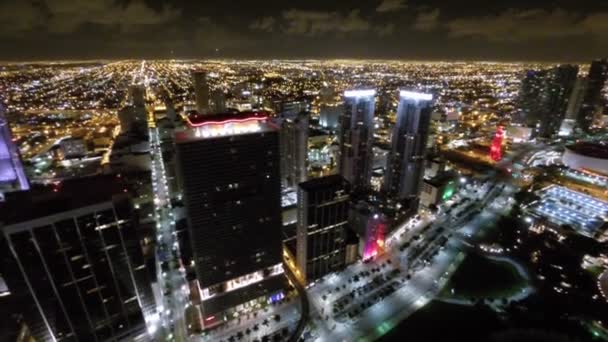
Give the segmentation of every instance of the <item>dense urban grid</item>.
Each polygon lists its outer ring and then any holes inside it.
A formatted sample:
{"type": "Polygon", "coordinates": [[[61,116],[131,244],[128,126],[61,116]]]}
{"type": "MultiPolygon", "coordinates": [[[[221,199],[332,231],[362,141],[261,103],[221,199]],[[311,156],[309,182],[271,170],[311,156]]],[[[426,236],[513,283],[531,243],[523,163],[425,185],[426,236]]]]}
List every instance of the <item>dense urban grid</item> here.
{"type": "Polygon", "coordinates": [[[0,64],[0,308],[4,314],[0,340],[37,341],[391,341],[407,335],[422,340],[452,339],[514,341],[536,338],[541,341],[608,340],[608,59],[597,59],[586,65],[560,64],[335,60],[138,60],[0,64]]]}

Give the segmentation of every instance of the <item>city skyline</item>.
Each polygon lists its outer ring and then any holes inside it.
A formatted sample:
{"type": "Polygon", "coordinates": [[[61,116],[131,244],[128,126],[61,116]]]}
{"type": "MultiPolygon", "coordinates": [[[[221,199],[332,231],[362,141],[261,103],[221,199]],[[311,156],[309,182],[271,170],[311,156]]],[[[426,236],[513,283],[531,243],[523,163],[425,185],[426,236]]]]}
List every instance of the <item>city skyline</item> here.
{"type": "Polygon", "coordinates": [[[0,107],[0,316],[0,342],[325,342],[462,341],[519,342],[608,341],[608,56],[608,2],[595,0],[511,0],[507,1],[393,0],[194,1],[186,0],[0,0],[0,107]]]}
{"type": "MultiPolygon", "coordinates": [[[[10,176],[22,168],[30,186],[26,192],[12,186],[0,188],[0,243],[7,245],[0,261],[0,304],[9,318],[5,334],[30,334],[46,341],[74,337],[104,341],[287,341],[297,339],[314,342],[366,339],[386,342],[413,335],[427,341],[443,337],[440,330],[409,327],[428,311],[439,310],[443,320],[426,320],[449,330],[459,315],[448,310],[468,310],[489,320],[500,318],[519,328],[544,330],[562,326],[566,320],[594,324],[593,328],[565,327],[559,336],[582,337],[608,333],[598,319],[605,317],[608,280],[608,169],[607,60],[595,59],[588,70],[571,65],[468,63],[383,63],[363,61],[169,61],[157,60],[9,65],[0,74],[0,100],[6,104],[3,136],[10,176]],[[551,322],[542,327],[532,318],[540,312],[551,322]],[[554,317],[545,313],[555,305],[554,317]]],[[[506,325],[477,328],[480,337],[510,332],[506,325]]],[[[466,327],[477,320],[458,323],[466,327]]]]}

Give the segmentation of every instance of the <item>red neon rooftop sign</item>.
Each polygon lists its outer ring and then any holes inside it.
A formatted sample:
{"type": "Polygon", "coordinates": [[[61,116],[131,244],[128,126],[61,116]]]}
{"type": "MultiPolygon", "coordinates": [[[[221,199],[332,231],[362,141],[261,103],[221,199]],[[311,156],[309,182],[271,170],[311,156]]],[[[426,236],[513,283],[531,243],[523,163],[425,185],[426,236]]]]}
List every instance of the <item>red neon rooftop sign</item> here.
{"type": "Polygon", "coordinates": [[[206,121],[198,123],[194,123],[189,119],[191,118],[187,118],[188,125],[192,127],[201,127],[211,125],[223,125],[233,123],[243,123],[259,121],[264,121],[268,119],[267,115],[262,117],[252,117],[241,119],[229,119],[221,121],[206,121]]]}

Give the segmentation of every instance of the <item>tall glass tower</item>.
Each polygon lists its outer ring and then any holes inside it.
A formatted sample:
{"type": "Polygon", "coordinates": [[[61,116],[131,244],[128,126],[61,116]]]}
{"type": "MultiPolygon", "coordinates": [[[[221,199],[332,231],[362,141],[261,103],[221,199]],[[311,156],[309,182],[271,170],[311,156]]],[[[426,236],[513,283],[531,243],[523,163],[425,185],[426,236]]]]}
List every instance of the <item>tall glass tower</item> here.
{"type": "Polygon", "coordinates": [[[602,91],[608,80],[608,59],[594,60],[591,65],[587,79],[587,84],[581,107],[577,119],[579,128],[586,132],[590,130],[593,125],[595,115],[602,101],[602,91]]]}
{"type": "Polygon", "coordinates": [[[281,165],[281,176],[284,187],[295,188],[298,184],[307,180],[307,167],[306,163],[308,148],[308,128],[309,122],[308,113],[302,111],[294,118],[286,118],[281,122],[280,139],[281,165]]]}
{"type": "Polygon", "coordinates": [[[372,149],[373,141],[373,133],[374,125],[373,121],[375,108],[375,90],[352,90],[344,92],[344,113],[340,121],[340,148],[341,152],[340,161],[340,173],[352,186],[354,190],[356,190],[368,188],[372,172],[373,153],[372,149]]]}
{"type": "Polygon", "coordinates": [[[197,110],[200,114],[206,114],[209,112],[210,92],[210,88],[208,82],[208,76],[206,72],[200,71],[194,71],[192,74],[193,78],[195,98],[197,110]]]}
{"type": "Polygon", "coordinates": [[[145,263],[138,234],[138,224],[131,199],[128,195],[119,193],[123,188],[114,175],[65,180],[59,189],[39,188],[26,192],[11,194],[0,211],[3,227],[0,236],[0,262],[6,282],[11,292],[22,298],[19,310],[36,341],[145,341],[153,339],[158,319],[150,275],[145,263]]]}
{"type": "Polygon", "coordinates": [[[397,121],[394,127],[392,137],[392,148],[389,156],[384,186],[387,193],[395,200],[414,199],[418,197],[422,178],[424,173],[424,160],[431,115],[432,95],[423,93],[408,91],[401,91],[399,104],[397,112],[397,121]]]}
{"type": "Polygon", "coordinates": [[[269,122],[265,112],[244,112],[237,115],[202,115],[185,130],[176,132],[178,179],[183,193],[196,274],[200,291],[201,305],[197,306],[203,316],[204,330],[224,323],[226,318],[250,309],[270,296],[281,292],[285,286],[282,267],[281,200],[279,139],[279,129],[269,122]]]}

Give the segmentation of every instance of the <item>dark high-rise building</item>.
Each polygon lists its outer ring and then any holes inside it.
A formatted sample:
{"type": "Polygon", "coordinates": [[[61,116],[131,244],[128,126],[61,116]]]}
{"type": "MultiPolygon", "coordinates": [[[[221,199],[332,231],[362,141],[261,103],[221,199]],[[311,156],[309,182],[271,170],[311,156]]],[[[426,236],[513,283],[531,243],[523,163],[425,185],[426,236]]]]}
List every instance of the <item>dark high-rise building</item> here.
{"type": "Polygon", "coordinates": [[[428,94],[401,90],[396,121],[391,138],[392,146],[388,159],[384,186],[388,195],[395,200],[414,200],[418,198],[422,179],[424,175],[426,146],[432,111],[432,95],[428,94]]]}
{"type": "Polygon", "coordinates": [[[528,119],[532,119],[538,109],[538,100],[544,86],[544,79],[546,74],[546,70],[528,70],[523,78],[521,83],[517,100],[518,108],[513,117],[513,122],[528,126],[528,119]]]}
{"type": "Polygon", "coordinates": [[[278,101],[273,104],[274,109],[278,113],[280,117],[285,118],[295,118],[299,114],[305,112],[309,112],[310,108],[309,103],[305,100],[294,100],[290,101],[278,101]]]}
{"type": "Polygon", "coordinates": [[[319,92],[319,98],[320,102],[322,105],[333,104],[335,101],[336,93],[334,87],[329,85],[327,82],[323,82],[323,86],[319,92]]]}
{"type": "Polygon", "coordinates": [[[368,189],[372,172],[373,150],[372,151],[373,140],[375,101],[375,90],[352,90],[344,92],[344,113],[340,120],[340,173],[352,186],[354,190],[368,189]]]}
{"type": "Polygon", "coordinates": [[[148,136],[148,127],[147,112],[145,107],[131,105],[127,105],[119,110],[117,114],[120,123],[121,133],[124,134],[128,134],[140,136],[148,136]]]}
{"type": "Polygon", "coordinates": [[[212,92],[212,96],[211,100],[212,104],[211,107],[214,113],[222,113],[226,111],[226,94],[221,90],[216,90],[212,92]]]}
{"type": "Polygon", "coordinates": [[[576,81],[568,102],[568,106],[566,112],[566,117],[570,119],[575,119],[578,113],[580,112],[586,91],[587,85],[587,78],[579,77],[576,81]]]}
{"type": "Polygon", "coordinates": [[[234,313],[238,305],[251,306],[282,290],[284,285],[282,262],[282,230],[279,139],[279,129],[268,122],[267,112],[249,112],[236,115],[205,115],[190,119],[190,128],[176,133],[176,144],[178,177],[186,208],[190,239],[202,304],[201,308],[206,328],[222,323],[225,317],[234,313]]]}
{"type": "Polygon", "coordinates": [[[192,73],[194,80],[194,87],[195,99],[197,111],[201,114],[208,114],[210,107],[210,88],[208,82],[208,76],[206,72],[202,71],[195,71],[192,73]]]}
{"type": "Polygon", "coordinates": [[[0,203],[2,200],[2,193],[10,191],[26,190],[29,189],[29,183],[24,171],[19,151],[17,147],[13,141],[11,131],[8,120],[6,119],[5,112],[3,105],[0,102],[0,203]]]}
{"type": "Polygon", "coordinates": [[[571,94],[569,98],[565,117],[560,127],[559,136],[569,136],[572,132],[576,124],[577,116],[581,109],[585,94],[586,90],[587,80],[586,78],[579,77],[576,81],[573,89],[571,94]]]}
{"type": "Polygon", "coordinates": [[[349,220],[350,228],[358,235],[360,242],[360,249],[359,253],[364,261],[383,254],[385,246],[385,239],[388,232],[389,222],[386,216],[378,204],[365,201],[359,201],[350,207],[349,220]]]}
{"type": "Polygon", "coordinates": [[[534,127],[534,135],[546,138],[549,138],[558,133],[561,124],[565,117],[568,107],[568,103],[576,82],[578,71],[578,66],[570,65],[561,65],[551,69],[535,72],[528,72],[525,79],[523,80],[519,98],[520,114],[519,121],[530,127],[534,127]]]}
{"type": "Polygon", "coordinates": [[[308,113],[302,112],[294,118],[287,118],[282,120],[281,125],[280,140],[281,162],[281,177],[284,186],[293,188],[299,183],[306,181],[307,177],[307,170],[308,134],[308,128],[309,122],[308,117],[308,113]]]}
{"type": "Polygon", "coordinates": [[[557,134],[564,118],[568,107],[568,102],[575,85],[579,68],[573,65],[561,65],[550,70],[545,81],[546,82],[544,91],[541,96],[540,101],[540,109],[537,127],[537,134],[542,137],[549,138],[557,134]]]}
{"type": "Polygon", "coordinates": [[[21,313],[34,338],[38,341],[89,341],[150,340],[158,320],[149,272],[145,265],[137,230],[138,222],[129,197],[123,193],[123,186],[117,183],[115,176],[102,176],[65,181],[50,188],[34,188],[30,191],[10,194],[0,211],[3,245],[0,251],[3,275],[11,292],[17,293],[23,299],[15,310],[21,313]]]}
{"type": "Polygon", "coordinates": [[[310,283],[329,273],[345,268],[346,256],[346,244],[350,197],[349,196],[350,187],[347,181],[338,174],[315,179],[299,184],[298,193],[298,212],[296,254],[296,260],[301,273],[305,278],[305,283],[310,283]]]}
{"type": "Polygon", "coordinates": [[[341,115],[344,111],[342,105],[321,105],[320,107],[319,120],[319,124],[324,128],[333,130],[339,127],[339,119],[341,115]]]}
{"type": "Polygon", "coordinates": [[[134,84],[129,87],[129,97],[132,105],[138,107],[144,107],[145,105],[146,89],[144,85],[140,84],[134,84]]]}
{"type": "Polygon", "coordinates": [[[591,65],[587,79],[587,83],[581,107],[577,117],[577,126],[584,131],[589,131],[593,123],[596,112],[597,112],[602,104],[602,91],[606,85],[608,78],[608,59],[594,60],[591,65]]]}

